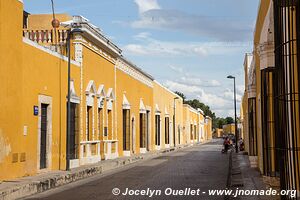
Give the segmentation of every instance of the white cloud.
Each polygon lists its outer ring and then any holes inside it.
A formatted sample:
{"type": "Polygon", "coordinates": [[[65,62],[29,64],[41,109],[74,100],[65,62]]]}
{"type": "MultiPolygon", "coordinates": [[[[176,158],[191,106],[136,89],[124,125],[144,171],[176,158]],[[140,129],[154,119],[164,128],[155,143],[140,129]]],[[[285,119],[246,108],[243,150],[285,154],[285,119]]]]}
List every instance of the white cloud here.
{"type": "Polygon", "coordinates": [[[160,9],[160,7],[158,3],[157,4],[157,0],[135,0],[136,5],[137,4],[139,11],[139,13],[143,13],[149,11],[149,10],[160,9]]]}
{"type": "Polygon", "coordinates": [[[139,33],[133,37],[137,40],[142,40],[150,38],[151,34],[152,33],[146,32],[143,32],[139,33]]]}
{"type": "MultiPolygon", "coordinates": [[[[174,81],[168,80],[164,82],[164,85],[170,89],[170,90],[175,91],[183,92],[188,98],[188,99],[192,99],[195,98],[209,106],[210,106],[211,110],[216,113],[217,116],[225,117],[228,116],[232,116],[234,115],[233,106],[233,92],[228,89],[223,92],[219,93],[215,91],[210,90],[209,92],[199,86],[186,84],[179,81],[174,81]]],[[[237,111],[239,114],[239,102],[237,105],[237,111]]]]}
{"type": "Polygon", "coordinates": [[[143,55],[147,55],[147,51],[143,46],[136,44],[128,44],[130,45],[126,45],[123,49],[130,53],[134,54],[143,55]]]}
{"type": "MultiPolygon", "coordinates": [[[[226,90],[225,88],[224,97],[225,98],[229,100],[233,101],[234,97],[234,91],[232,90],[227,88],[226,90]]],[[[242,98],[242,94],[238,94],[238,93],[237,91],[236,96],[237,102],[241,102],[242,98]]]]}
{"type": "MultiPolygon", "coordinates": [[[[122,49],[125,54],[136,55],[134,56],[143,55],[151,55],[163,57],[177,56],[179,55],[189,57],[193,56],[197,56],[204,57],[214,55],[231,55],[243,51],[244,47],[239,43],[233,44],[235,43],[215,42],[184,42],[164,41],[151,38],[149,33],[143,32],[132,37],[138,42],[125,45],[122,49]]],[[[248,44],[242,43],[246,46],[248,44]]]]}
{"type": "Polygon", "coordinates": [[[253,28],[252,24],[238,19],[237,20],[229,19],[231,20],[226,19],[204,16],[194,15],[190,14],[177,10],[173,10],[161,9],[156,0],[134,0],[138,6],[140,15],[140,19],[132,22],[131,25],[133,28],[142,29],[159,29],[164,30],[179,31],[203,37],[213,38],[219,41],[248,41],[252,36],[253,28]]]}
{"type": "Polygon", "coordinates": [[[183,73],[184,71],[182,67],[178,67],[173,65],[169,65],[169,68],[173,70],[174,72],[183,73]]]}
{"type": "Polygon", "coordinates": [[[209,87],[216,87],[221,85],[219,81],[215,80],[205,80],[205,81],[200,78],[201,77],[195,77],[197,76],[187,74],[186,76],[183,76],[179,78],[178,82],[180,82],[180,83],[192,86],[209,87]]]}

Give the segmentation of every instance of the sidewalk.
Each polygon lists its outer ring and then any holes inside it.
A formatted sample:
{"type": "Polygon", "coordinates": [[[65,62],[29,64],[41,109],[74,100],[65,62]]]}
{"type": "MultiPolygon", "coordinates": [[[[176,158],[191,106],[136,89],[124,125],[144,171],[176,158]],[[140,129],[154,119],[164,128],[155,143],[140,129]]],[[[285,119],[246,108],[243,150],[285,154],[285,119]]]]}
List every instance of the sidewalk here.
{"type": "MultiPolygon", "coordinates": [[[[250,163],[248,157],[248,155],[244,155],[243,152],[238,153],[232,152],[231,165],[231,169],[229,173],[229,178],[228,185],[229,183],[229,188],[234,190],[237,188],[241,190],[267,190],[271,188],[268,185],[263,182],[263,178],[258,169],[250,167],[250,163]]],[[[260,200],[275,200],[280,199],[280,196],[240,196],[236,197],[230,197],[226,199],[232,199],[255,200],[259,199],[260,200]]]]}
{"type": "MultiPolygon", "coordinates": [[[[36,176],[25,177],[0,183],[0,200],[7,200],[16,199],[28,196],[46,191],[56,187],[62,186],[73,182],[99,174],[131,164],[144,160],[146,160],[157,157],[163,154],[173,151],[177,151],[181,149],[192,147],[192,144],[187,146],[179,146],[175,148],[166,149],[155,152],[151,152],[135,156],[127,157],[123,157],[112,160],[107,160],[96,163],[91,165],[87,165],[76,168],[69,171],[51,171],[46,173],[35,175],[36,176]]],[[[198,144],[194,145],[201,145],[209,142],[198,144]]]]}

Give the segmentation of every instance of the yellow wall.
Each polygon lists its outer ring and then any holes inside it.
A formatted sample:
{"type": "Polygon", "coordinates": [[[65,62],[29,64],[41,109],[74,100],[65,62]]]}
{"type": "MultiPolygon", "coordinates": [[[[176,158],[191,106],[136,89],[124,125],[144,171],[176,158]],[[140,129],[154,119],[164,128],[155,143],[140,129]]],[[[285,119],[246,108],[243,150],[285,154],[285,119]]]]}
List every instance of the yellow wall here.
{"type": "MultiPolygon", "coordinates": [[[[260,41],[262,29],[263,29],[264,21],[268,11],[271,2],[270,0],[260,1],[260,5],[256,22],[254,38],[254,49],[257,49],[260,41]]],[[[260,61],[259,56],[257,51],[254,51],[253,55],[255,59],[256,73],[256,105],[260,105],[261,103],[261,80],[260,65],[260,61]]],[[[259,122],[257,128],[257,145],[259,166],[261,173],[263,170],[263,161],[262,157],[263,153],[262,144],[262,130],[259,122]]],[[[260,110],[258,106],[257,108],[256,114],[257,116],[257,122],[261,121],[261,108],[260,110]]]]}
{"type": "Polygon", "coordinates": [[[207,123],[207,140],[211,140],[212,138],[212,119],[210,117],[206,117],[207,123]]]}
{"type": "Polygon", "coordinates": [[[235,124],[226,124],[228,125],[223,125],[223,130],[224,134],[234,134],[235,136],[235,124]]]}
{"type": "MultiPolygon", "coordinates": [[[[130,76],[117,68],[116,73],[116,91],[117,101],[117,123],[118,121],[117,129],[119,144],[118,142],[119,150],[119,155],[123,157],[123,120],[122,116],[123,104],[122,106],[123,100],[124,93],[130,104],[130,113],[131,121],[134,117],[135,125],[135,154],[140,154],[140,129],[139,125],[140,105],[141,98],[146,108],[150,106],[151,110],[150,115],[152,118],[152,124],[150,132],[152,139],[150,144],[154,145],[154,137],[153,130],[154,132],[153,119],[153,110],[152,106],[153,102],[153,88],[146,85],[142,83],[138,80],[130,76]]],[[[132,131],[131,132],[131,138],[132,136],[132,131]]],[[[130,129],[132,130],[132,125],[130,129]]],[[[153,145],[152,147],[151,151],[153,149],[153,145]]]]}
{"type": "Polygon", "coordinates": [[[223,129],[221,129],[217,128],[216,131],[216,137],[218,137],[219,138],[223,136],[223,129]]]}
{"type": "Polygon", "coordinates": [[[184,104],[183,108],[184,114],[184,143],[187,144],[197,142],[201,140],[197,137],[199,137],[199,133],[200,113],[198,113],[195,109],[188,105],[184,104]],[[191,134],[192,133],[193,140],[192,141],[191,134]],[[191,130],[191,125],[193,126],[191,130]],[[195,131],[195,127],[196,125],[196,129],[195,131]]]}
{"type": "MultiPolygon", "coordinates": [[[[18,1],[0,1],[0,17],[5,20],[0,20],[0,54],[2,62],[0,69],[0,85],[2,85],[1,94],[4,98],[0,98],[0,158],[0,180],[36,174],[39,170],[39,116],[33,116],[33,106],[41,107],[39,98],[50,99],[50,110],[51,116],[48,121],[51,138],[48,142],[50,151],[48,151],[50,166],[42,172],[53,170],[66,170],[66,117],[67,95],[67,58],[48,49],[46,44],[38,43],[22,37],[23,17],[23,4],[18,1]],[[21,154],[26,156],[24,161],[20,161],[21,154]],[[17,155],[18,160],[13,163],[12,158],[17,155]]],[[[158,107],[161,117],[161,149],[173,146],[173,116],[176,115],[175,126],[175,141],[176,145],[189,143],[190,132],[186,132],[190,128],[189,124],[197,125],[197,132],[201,132],[198,125],[205,126],[206,139],[211,138],[211,119],[207,119],[204,124],[204,116],[191,108],[183,112],[183,99],[158,83],[138,69],[125,62],[129,71],[125,72],[118,65],[118,61],[124,59],[115,54],[104,44],[95,44],[85,38],[76,37],[72,42],[71,53],[72,62],[71,69],[71,76],[76,94],[80,98],[79,111],[79,155],[80,165],[85,164],[88,159],[84,160],[90,142],[97,144],[100,148],[101,153],[107,151],[105,144],[118,141],[118,156],[124,156],[123,147],[123,120],[122,115],[124,94],[130,104],[130,117],[135,120],[135,139],[134,154],[140,154],[140,126],[139,117],[141,100],[150,114],[149,132],[150,136],[150,151],[158,150],[155,145],[155,113],[158,107]],[[107,138],[103,136],[103,130],[98,129],[98,101],[102,94],[97,94],[100,85],[104,86],[105,97],[103,108],[103,127],[110,127],[107,138]],[[87,102],[93,98],[92,113],[92,133],[88,142],[86,141],[87,119],[87,102]],[[166,116],[169,116],[170,124],[170,145],[165,145],[165,132],[164,121],[166,116]],[[111,124],[107,113],[109,101],[112,101],[112,111],[111,124]],[[75,52],[78,47],[82,47],[82,63],[79,63],[80,51],[75,52]],[[114,94],[108,97],[107,93],[111,88],[114,94]],[[90,91],[85,91],[92,82],[93,86],[90,91]],[[175,102],[176,109],[174,114],[174,97],[179,98],[175,102]],[[130,73],[135,71],[139,75],[134,75],[130,73]],[[141,80],[147,80],[147,84],[141,80]],[[73,61],[75,58],[78,62],[73,61]]],[[[51,29],[52,15],[30,15],[28,29],[51,29]]],[[[67,14],[56,15],[61,22],[71,19],[67,14]]],[[[64,50],[65,46],[60,46],[64,50]]],[[[131,137],[133,133],[131,129],[131,137]]]]}
{"type": "MultiPolygon", "coordinates": [[[[46,30],[53,29],[52,25],[51,23],[53,19],[53,15],[51,14],[32,14],[28,16],[28,26],[27,28],[31,30],[46,30]]],[[[67,14],[55,14],[56,19],[57,19],[61,22],[65,22],[70,20],[73,18],[67,14]]],[[[62,28],[64,27],[59,27],[62,28]]]]}
{"type": "MultiPolygon", "coordinates": [[[[65,153],[66,141],[65,139],[66,127],[63,125],[65,121],[66,98],[67,92],[67,63],[60,58],[39,49],[33,45],[25,44],[22,40],[22,25],[23,5],[18,1],[1,1],[0,6],[0,11],[1,19],[7,19],[1,21],[0,36],[1,47],[0,52],[2,62],[0,70],[0,85],[4,86],[1,91],[3,98],[0,99],[1,110],[0,115],[0,141],[1,145],[0,156],[0,173],[0,180],[35,174],[38,170],[37,164],[38,146],[37,142],[38,138],[38,116],[33,116],[33,106],[39,106],[38,96],[41,95],[52,97],[52,119],[51,166],[49,166],[49,170],[65,169],[65,153]],[[12,158],[13,154],[18,156],[17,162],[12,163],[12,158]],[[20,162],[20,155],[25,152],[25,161],[20,162]],[[26,136],[24,130],[27,126],[27,131],[26,136]]],[[[79,90],[79,71],[78,66],[72,66],[72,76],[75,80],[75,87],[78,92],[79,90]]]]}
{"type": "MultiPolygon", "coordinates": [[[[174,110],[174,98],[180,98],[176,100],[175,101],[176,108],[175,119],[176,123],[175,130],[175,145],[179,144],[179,133],[180,135],[180,143],[184,142],[183,141],[183,133],[182,129],[183,125],[182,121],[183,119],[183,113],[182,108],[183,102],[182,98],[167,89],[158,83],[158,82],[154,81],[153,96],[153,108],[155,112],[156,104],[160,110],[161,124],[161,147],[165,149],[165,125],[164,121],[166,116],[168,116],[170,120],[170,146],[174,146],[174,126],[173,122],[174,110]]],[[[154,137],[153,144],[155,144],[155,132],[153,132],[154,137]]],[[[155,121],[153,121],[153,126],[154,128],[155,121]]]]}

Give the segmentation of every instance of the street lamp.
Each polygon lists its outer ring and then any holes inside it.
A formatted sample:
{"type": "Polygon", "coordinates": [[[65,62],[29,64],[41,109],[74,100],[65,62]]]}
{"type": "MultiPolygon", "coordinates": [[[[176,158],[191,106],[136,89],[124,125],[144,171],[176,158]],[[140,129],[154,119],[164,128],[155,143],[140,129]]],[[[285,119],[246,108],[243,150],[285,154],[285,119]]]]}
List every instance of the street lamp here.
{"type": "Polygon", "coordinates": [[[175,97],[174,100],[174,105],[173,120],[173,137],[174,147],[176,147],[175,132],[176,127],[176,123],[175,119],[177,118],[175,118],[176,112],[176,100],[180,98],[179,97],[175,97]]]}
{"type": "Polygon", "coordinates": [[[235,119],[235,145],[236,153],[238,153],[238,137],[237,124],[237,120],[236,105],[236,88],[235,77],[231,75],[227,76],[228,79],[233,79],[234,81],[234,103],[235,119]]]}
{"type": "Polygon", "coordinates": [[[70,168],[70,153],[71,127],[71,96],[70,91],[71,73],[71,38],[74,33],[82,33],[84,32],[80,29],[76,28],[77,29],[72,29],[68,30],[67,41],[65,42],[67,42],[68,68],[68,84],[67,103],[67,152],[66,161],[67,159],[66,165],[66,169],[69,170],[70,168]]]}

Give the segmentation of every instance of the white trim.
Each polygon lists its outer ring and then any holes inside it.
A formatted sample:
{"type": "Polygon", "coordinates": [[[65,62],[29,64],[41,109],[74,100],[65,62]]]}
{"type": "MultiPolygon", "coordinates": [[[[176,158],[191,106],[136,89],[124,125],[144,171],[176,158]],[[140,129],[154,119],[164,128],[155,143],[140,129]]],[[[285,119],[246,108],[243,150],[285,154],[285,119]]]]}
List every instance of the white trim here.
{"type": "Polygon", "coordinates": [[[102,45],[106,47],[113,52],[118,55],[121,55],[119,54],[121,53],[110,46],[106,44],[108,44],[107,41],[105,41],[101,39],[98,37],[88,29],[84,27],[85,28],[81,28],[81,30],[85,32],[89,35],[93,37],[96,41],[100,42],[102,45]]]}
{"type": "Polygon", "coordinates": [[[108,100],[115,100],[115,96],[114,93],[113,88],[109,88],[107,92],[106,97],[108,100]]]}
{"type": "Polygon", "coordinates": [[[146,148],[140,148],[140,153],[143,154],[147,153],[147,152],[146,148]]]}
{"type": "Polygon", "coordinates": [[[123,94],[123,100],[122,105],[123,111],[125,109],[126,110],[130,110],[131,106],[130,103],[127,98],[125,94],[123,94]]]}
{"type": "Polygon", "coordinates": [[[155,104],[155,115],[160,115],[161,112],[159,107],[158,104],[155,104]]]}
{"type": "Polygon", "coordinates": [[[76,168],[80,166],[80,160],[78,159],[72,159],[74,160],[70,160],[69,165],[70,163],[70,169],[76,168]]]}
{"type": "Polygon", "coordinates": [[[123,151],[123,156],[128,157],[132,156],[131,155],[131,152],[129,151],[123,151]]]}
{"type": "Polygon", "coordinates": [[[146,114],[146,110],[147,111],[142,99],[141,97],[140,102],[139,110],[140,108],[140,113],[142,113],[146,114]]]}
{"type": "Polygon", "coordinates": [[[87,87],[85,91],[86,95],[89,95],[90,94],[94,96],[96,93],[97,92],[96,87],[94,81],[95,80],[90,80],[87,87]]]}
{"type": "Polygon", "coordinates": [[[74,81],[75,80],[71,80],[70,85],[70,100],[71,102],[76,104],[80,104],[80,99],[77,95],[75,90],[74,81]]]}
{"type": "Polygon", "coordinates": [[[103,84],[101,84],[98,89],[97,92],[97,96],[100,97],[106,97],[105,89],[103,84]]]}
{"type": "Polygon", "coordinates": [[[23,3],[23,0],[17,0],[22,3],[23,3]]]}
{"type": "MultiPolygon", "coordinates": [[[[68,62],[68,57],[65,56],[49,49],[44,46],[40,45],[37,43],[27,38],[23,37],[23,42],[42,51],[56,57],[65,61],[68,62]]],[[[80,63],[73,60],[71,60],[71,64],[75,65],[75,66],[79,67],[81,66],[80,63]]]]}
{"type": "Polygon", "coordinates": [[[104,107],[104,102],[105,98],[101,97],[99,99],[98,97],[97,103],[97,107],[103,109],[104,107]]]}
{"type": "MultiPolygon", "coordinates": [[[[201,112],[198,112],[197,110],[192,107],[190,105],[187,104],[183,104],[183,107],[185,107],[189,109],[189,111],[193,112],[194,114],[198,114],[201,113],[201,112]]],[[[202,112],[203,112],[203,111],[202,112]]]]}
{"type": "Polygon", "coordinates": [[[112,111],[113,109],[113,101],[114,100],[110,99],[108,100],[106,106],[107,104],[106,108],[107,106],[107,110],[112,111]]]}
{"type": "Polygon", "coordinates": [[[149,78],[144,75],[139,71],[133,67],[119,59],[118,59],[116,63],[116,68],[132,77],[133,78],[148,86],[149,87],[153,88],[153,81],[149,78]]]}

